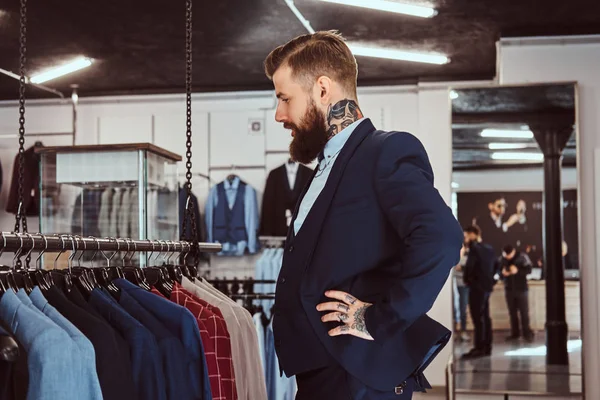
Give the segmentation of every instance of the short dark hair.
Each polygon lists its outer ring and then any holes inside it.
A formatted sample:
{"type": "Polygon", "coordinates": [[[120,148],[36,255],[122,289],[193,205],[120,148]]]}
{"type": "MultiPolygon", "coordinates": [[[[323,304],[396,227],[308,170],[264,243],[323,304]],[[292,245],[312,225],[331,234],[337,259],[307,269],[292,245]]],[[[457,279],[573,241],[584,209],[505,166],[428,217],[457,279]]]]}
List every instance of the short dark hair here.
{"type": "Polygon", "coordinates": [[[505,245],[503,248],[503,252],[508,255],[509,254],[510,254],[516,249],[511,245],[505,245]]]}
{"type": "Polygon", "coordinates": [[[476,225],[471,225],[464,229],[464,232],[467,233],[472,233],[476,235],[476,236],[480,236],[481,234],[481,229],[476,225]]]}
{"type": "Polygon", "coordinates": [[[272,80],[274,74],[282,65],[288,65],[291,69],[294,78],[300,78],[306,90],[310,90],[318,77],[324,75],[336,80],[342,85],[349,95],[356,96],[356,92],[358,68],[355,57],[346,43],[342,35],[335,31],[322,31],[312,34],[307,34],[299,36],[283,45],[276,48],[268,55],[264,63],[265,71],[268,78],[272,80]]]}

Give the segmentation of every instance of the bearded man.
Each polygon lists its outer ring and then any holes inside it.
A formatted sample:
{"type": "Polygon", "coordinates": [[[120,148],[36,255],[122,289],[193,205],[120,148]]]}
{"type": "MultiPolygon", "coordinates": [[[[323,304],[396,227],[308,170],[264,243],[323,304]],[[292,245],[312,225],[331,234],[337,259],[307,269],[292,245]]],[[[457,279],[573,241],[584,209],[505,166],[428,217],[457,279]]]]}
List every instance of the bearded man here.
{"type": "Polygon", "coordinates": [[[286,241],[283,263],[277,284],[273,323],[276,349],[281,369],[289,376],[296,375],[298,385],[297,400],[358,400],[411,399],[412,393],[430,387],[422,372],[449,340],[450,331],[426,315],[459,260],[463,237],[462,230],[450,210],[433,185],[433,172],[423,145],[410,133],[378,131],[363,113],[357,100],[357,62],[342,37],[334,32],[318,32],[298,37],[272,51],[265,61],[266,75],[273,81],[278,101],[275,119],[292,132],[291,157],[305,165],[318,157],[318,165],[295,210],[286,241]]]}

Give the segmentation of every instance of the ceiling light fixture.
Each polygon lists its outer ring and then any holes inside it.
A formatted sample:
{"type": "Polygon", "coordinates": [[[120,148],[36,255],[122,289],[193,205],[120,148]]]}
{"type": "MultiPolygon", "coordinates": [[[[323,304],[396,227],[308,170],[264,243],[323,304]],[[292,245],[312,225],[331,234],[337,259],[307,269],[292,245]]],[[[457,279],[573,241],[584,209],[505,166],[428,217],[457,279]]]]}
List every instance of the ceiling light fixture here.
{"type": "Polygon", "coordinates": [[[425,18],[430,18],[437,15],[437,11],[431,7],[400,3],[392,1],[382,0],[320,0],[325,2],[345,5],[388,12],[408,15],[425,18]]]}
{"type": "Polygon", "coordinates": [[[481,137],[504,138],[532,139],[533,137],[533,132],[530,130],[514,130],[492,129],[485,129],[481,131],[481,137]]]}
{"type": "Polygon", "coordinates": [[[450,93],[450,98],[453,100],[457,99],[459,96],[458,92],[454,90],[451,90],[450,93]]]}
{"type": "Polygon", "coordinates": [[[355,56],[363,56],[367,57],[388,59],[406,61],[436,64],[441,65],[449,62],[449,58],[443,54],[429,53],[421,53],[385,48],[364,46],[350,43],[347,43],[349,48],[355,56]]]}
{"type": "Polygon", "coordinates": [[[519,149],[524,149],[528,147],[529,145],[525,143],[489,143],[489,145],[488,146],[490,150],[500,150],[519,149]]]}
{"type": "Polygon", "coordinates": [[[67,63],[50,69],[41,73],[35,75],[30,78],[30,81],[35,84],[43,83],[82,69],[88,67],[92,64],[92,59],[84,57],[79,57],[67,63]]]}
{"type": "Polygon", "coordinates": [[[491,154],[491,158],[494,160],[508,160],[529,161],[543,161],[544,157],[542,153],[536,153],[514,152],[496,152],[491,154]]]}

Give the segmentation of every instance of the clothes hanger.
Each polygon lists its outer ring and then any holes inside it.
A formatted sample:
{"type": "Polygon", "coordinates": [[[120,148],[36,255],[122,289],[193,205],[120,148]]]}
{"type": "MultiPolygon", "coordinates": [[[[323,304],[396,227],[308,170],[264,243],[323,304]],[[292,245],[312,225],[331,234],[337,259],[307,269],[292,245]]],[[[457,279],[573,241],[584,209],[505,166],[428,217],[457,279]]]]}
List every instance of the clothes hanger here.
{"type": "MultiPolygon", "coordinates": [[[[120,296],[120,290],[117,286],[112,283],[109,273],[110,268],[110,263],[111,259],[115,256],[120,249],[120,246],[117,240],[118,248],[109,258],[103,250],[99,250],[101,254],[105,257],[107,263],[107,267],[99,267],[94,269],[95,274],[97,280],[101,287],[107,290],[110,295],[115,299],[119,300],[120,296]]],[[[100,246],[99,241],[98,243],[98,249],[100,246]]]]}
{"type": "MultiPolygon", "coordinates": [[[[35,269],[28,269],[24,265],[23,268],[20,272],[22,276],[25,283],[25,290],[29,295],[35,286],[35,269]]],[[[30,259],[31,254],[35,248],[35,240],[31,234],[25,232],[25,235],[31,239],[32,243],[31,248],[25,256],[26,259],[30,259]]]]}
{"type": "Polygon", "coordinates": [[[15,253],[13,260],[12,268],[9,272],[7,276],[7,280],[14,290],[17,291],[20,289],[24,289],[28,295],[33,289],[32,284],[26,280],[24,276],[21,272],[17,270],[17,260],[19,260],[23,251],[24,245],[23,237],[21,234],[17,234],[19,238],[20,242],[20,247],[15,253]]]}
{"type": "MultiPolygon", "coordinates": [[[[9,279],[9,275],[11,271],[11,267],[3,264],[0,268],[0,282],[2,282],[3,293],[5,293],[7,289],[11,289],[15,292],[19,289],[16,289],[16,283],[14,283],[14,279],[9,279]]],[[[0,250],[0,255],[3,254],[7,244],[6,239],[3,232],[1,232],[2,237],[3,241],[3,246],[0,250]]]]}
{"type": "MultiPolygon", "coordinates": [[[[75,236],[81,239],[84,245],[84,250],[78,258],[77,261],[78,266],[73,269],[80,270],[86,277],[93,290],[93,288],[99,288],[99,285],[91,268],[86,268],[81,265],[81,260],[83,256],[87,250],[87,245],[85,240],[79,236],[75,236]]],[[[96,250],[93,254],[90,260],[90,266],[93,267],[93,260],[98,250],[96,250]]],[[[94,238],[93,238],[96,242],[98,241],[94,238]]]]}
{"type": "MultiPolygon", "coordinates": [[[[150,271],[153,271],[157,273],[157,280],[155,284],[156,289],[165,297],[170,298],[173,288],[173,283],[165,272],[165,270],[160,267],[150,266],[151,258],[149,258],[148,262],[149,266],[145,268],[150,271]]],[[[152,242],[152,251],[154,254],[154,242],[152,242]]],[[[159,240],[161,247],[159,254],[159,256],[162,251],[162,244],[159,240]]]]}
{"type": "Polygon", "coordinates": [[[47,292],[54,283],[52,279],[52,275],[45,271],[41,267],[41,259],[43,255],[46,251],[48,247],[48,243],[46,235],[41,235],[44,241],[45,245],[44,249],[41,251],[35,261],[36,270],[34,274],[34,281],[37,285],[43,292],[47,292]],[[46,274],[43,273],[46,272],[46,274]]]}
{"type": "Polygon", "coordinates": [[[152,290],[141,268],[133,265],[132,262],[133,255],[137,252],[137,247],[134,241],[132,240],[134,246],[134,250],[131,254],[129,262],[129,265],[125,265],[126,256],[129,252],[129,240],[125,238],[128,248],[127,252],[123,260],[123,271],[126,279],[140,287],[148,291],[152,290]]]}
{"type": "Polygon", "coordinates": [[[235,173],[235,169],[236,169],[235,165],[232,164],[230,173],[227,177],[228,182],[229,180],[230,185],[237,176],[235,173]]]}
{"type": "MultiPolygon", "coordinates": [[[[72,236],[71,239],[73,244],[73,248],[75,249],[69,258],[69,271],[75,284],[80,290],[84,295],[85,297],[89,298],[94,288],[91,282],[89,281],[86,269],[80,266],[76,267],[73,267],[73,261],[76,254],[78,250],[78,236],[72,236]]],[[[83,257],[83,255],[86,249],[84,247],[84,251],[81,253],[83,257]]],[[[85,241],[83,241],[83,242],[85,247],[85,241]]],[[[81,256],[77,259],[80,260],[81,256]]]]}
{"type": "MultiPolygon", "coordinates": [[[[169,257],[165,258],[165,262],[166,268],[168,272],[168,276],[174,281],[178,282],[180,285],[182,282],[182,277],[183,275],[181,270],[178,265],[171,264],[171,259],[175,253],[175,251],[173,251],[169,257]]],[[[165,255],[169,253],[169,242],[171,241],[164,241],[167,245],[167,252],[165,255]]],[[[174,248],[175,250],[175,246],[173,242],[174,248]]]]}

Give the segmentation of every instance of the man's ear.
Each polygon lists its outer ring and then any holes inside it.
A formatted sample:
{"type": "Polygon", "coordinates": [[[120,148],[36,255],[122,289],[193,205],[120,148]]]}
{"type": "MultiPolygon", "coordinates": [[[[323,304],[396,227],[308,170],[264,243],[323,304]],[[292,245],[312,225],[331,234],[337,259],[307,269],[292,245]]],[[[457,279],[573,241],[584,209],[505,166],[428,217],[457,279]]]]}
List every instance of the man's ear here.
{"type": "Polygon", "coordinates": [[[327,106],[331,103],[332,91],[332,86],[333,82],[328,76],[322,76],[317,79],[315,87],[318,97],[322,106],[327,106]]]}

